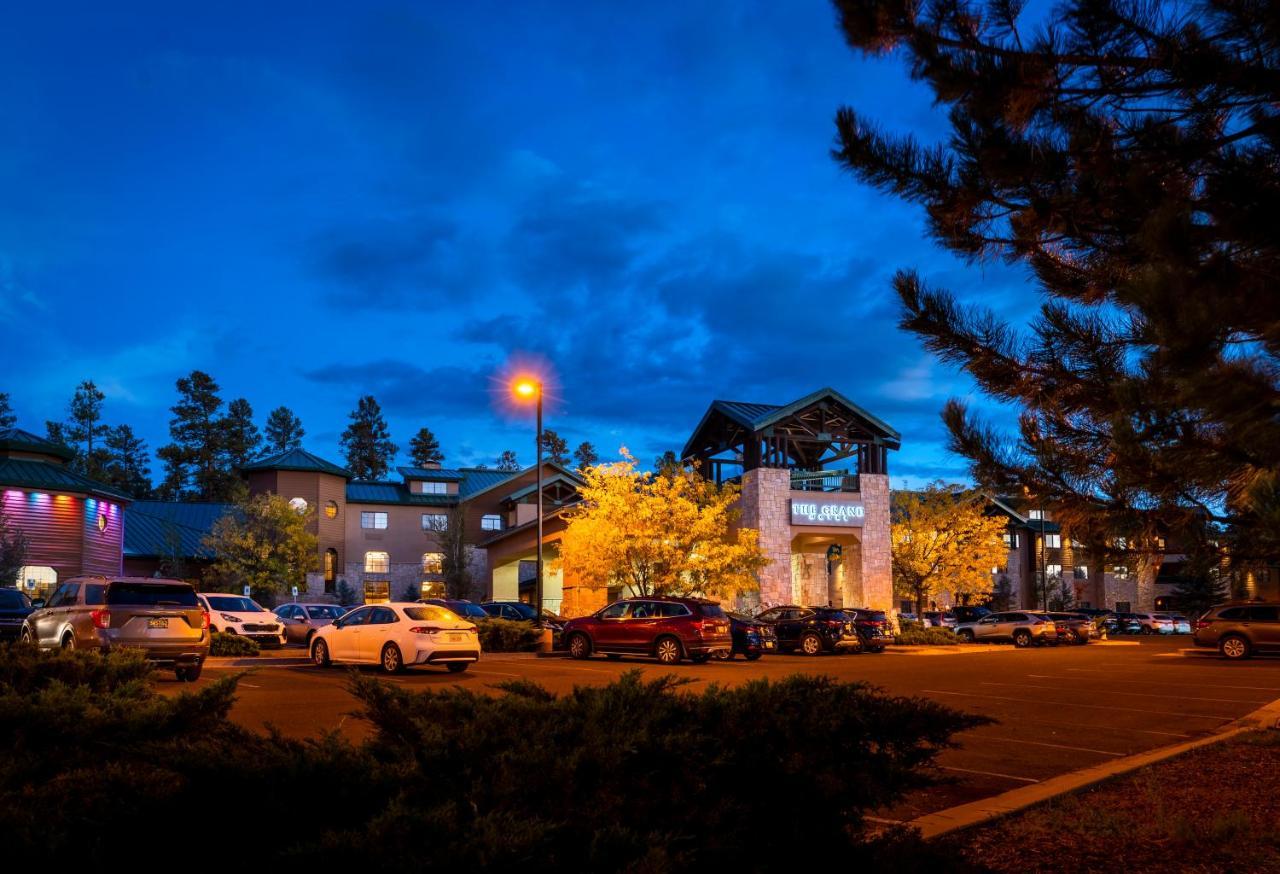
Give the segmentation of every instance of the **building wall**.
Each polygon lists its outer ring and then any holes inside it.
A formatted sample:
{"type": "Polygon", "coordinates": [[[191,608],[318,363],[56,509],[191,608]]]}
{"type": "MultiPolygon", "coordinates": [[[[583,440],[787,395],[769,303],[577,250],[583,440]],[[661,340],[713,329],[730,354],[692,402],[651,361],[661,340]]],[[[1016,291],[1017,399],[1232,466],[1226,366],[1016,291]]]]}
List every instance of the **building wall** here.
{"type": "Polygon", "coordinates": [[[5,487],[0,498],[10,524],[23,530],[29,542],[25,565],[53,567],[60,580],[83,573],[111,575],[120,573],[122,568],[123,509],[119,504],[77,494],[37,492],[5,487]],[[106,527],[101,532],[97,526],[100,512],[106,520],[106,527]]]}
{"type": "Polygon", "coordinates": [[[345,551],[346,535],[346,480],[342,477],[324,473],[280,470],[276,471],[252,471],[246,480],[252,495],[268,492],[280,495],[286,499],[303,498],[314,515],[310,529],[318,538],[317,563],[314,570],[323,572],[323,555],[327,549],[335,549],[338,554],[337,567],[340,573],[347,559],[345,551]],[[331,500],[338,508],[338,515],[330,520],[325,514],[325,506],[331,500]]]}
{"type": "MultiPolygon", "coordinates": [[[[441,551],[436,533],[422,529],[422,514],[434,512],[448,512],[448,507],[391,505],[352,503],[347,506],[344,523],[346,559],[345,568],[357,567],[363,570],[366,551],[387,551],[392,565],[413,566],[420,575],[423,553],[441,551]],[[387,514],[388,527],[382,530],[361,528],[361,512],[382,512],[387,514]]],[[[353,581],[348,574],[348,583],[353,581]]]]}
{"type": "Polygon", "coordinates": [[[790,471],[785,469],[757,468],[743,473],[740,501],[741,514],[740,523],[743,527],[756,529],[759,533],[759,544],[768,562],[759,574],[760,590],[757,601],[759,605],[793,604],[790,512],[787,501],[790,495],[790,471]]]}
{"type": "Polygon", "coordinates": [[[865,510],[864,523],[862,529],[862,563],[861,576],[863,604],[854,606],[864,606],[868,608],[889,611],[893,608],[893,594],[890,526],[890,493],[888,476],[884,474],[860,474],[859,486],[865,510]]]}

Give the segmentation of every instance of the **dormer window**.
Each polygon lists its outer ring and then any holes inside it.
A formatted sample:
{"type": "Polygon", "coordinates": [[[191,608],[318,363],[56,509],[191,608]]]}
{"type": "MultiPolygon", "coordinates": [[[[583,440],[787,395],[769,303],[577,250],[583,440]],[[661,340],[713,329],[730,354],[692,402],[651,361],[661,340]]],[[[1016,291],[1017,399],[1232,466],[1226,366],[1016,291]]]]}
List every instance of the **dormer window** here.
{"type": "Polygon", "coordinates": [[[448,489],[447,484],[443,482],[427,481],[421,481],[419,484],[419,492],[423,494],[444,495],[448,493],[448,489]]]}

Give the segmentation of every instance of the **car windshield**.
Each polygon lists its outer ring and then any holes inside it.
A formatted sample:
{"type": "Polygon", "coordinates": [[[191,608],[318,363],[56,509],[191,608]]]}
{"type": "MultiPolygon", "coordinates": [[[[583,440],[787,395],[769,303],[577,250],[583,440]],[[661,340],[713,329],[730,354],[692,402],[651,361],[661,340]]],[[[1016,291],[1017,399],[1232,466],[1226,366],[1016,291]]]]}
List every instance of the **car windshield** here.
{"type": "Polygon", "coordinates": [[[326,619],[333,620],[339,618],[344,612],[343,608],[336,606],[316,606],[312,607],[306,607],[307,616],[312,619],[326,619]]]}
{"type": "MultiPolygon", "coordinates": [[[[886,621],[886,614],[882,611],[858,611],[857,615],[859,620],[877,622],[882,622],[886,621]]],[[[942,614],[936,613],[934,614],[926,614],[932,616],[941,616],[942,614]]]]}
{"type": "Polygon", "coordinates": [[[444,608],[430,605],[403,607],[403,613],[408,619],[418,621],[457,621],[458,617],[451,611],[444,608]]]}
{"type": "Polygon", "coordinates": [[[205,597],[212,610],[223,611],[256,612],[263,612],[263,608],[251,599],[246,597],[225,595],[206,595],[205,597]]]}
{"type": "Polygon", "coordinates": [[[460,601],[445,601],[440,603],[436,606],[442,606],[461,618],[471,618],[483,620],[488,620],[490,617],[488,613],[478,605],[470,602],[460,601]]]}
{"type": "Polygon", "coordinates": [[[25,593],[20,592],[15,589],[0,589],[0,609],[25,609],[31,606],[30,600],[25,593]]]}
{"type": "Polygon", "coordinates": [[[138,583],[117,582],[108,586],[107,591],[106,604],[114,605],[184,607],[194,608],[200,607],[194,590],[187,584],[138,583]]]}

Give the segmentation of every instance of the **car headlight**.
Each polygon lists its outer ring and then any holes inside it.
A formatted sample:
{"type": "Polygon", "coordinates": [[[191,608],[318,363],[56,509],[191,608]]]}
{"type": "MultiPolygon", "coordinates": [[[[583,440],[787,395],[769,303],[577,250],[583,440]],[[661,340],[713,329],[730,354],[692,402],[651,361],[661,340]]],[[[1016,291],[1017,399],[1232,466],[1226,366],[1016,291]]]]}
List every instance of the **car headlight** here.
{"type": "Polygon", "coordinates": [[[223,620],[227,622],[236,623],[240,623],[243,621],[238,617],[233,615],[222,613],[220,615],[223,620]]]}

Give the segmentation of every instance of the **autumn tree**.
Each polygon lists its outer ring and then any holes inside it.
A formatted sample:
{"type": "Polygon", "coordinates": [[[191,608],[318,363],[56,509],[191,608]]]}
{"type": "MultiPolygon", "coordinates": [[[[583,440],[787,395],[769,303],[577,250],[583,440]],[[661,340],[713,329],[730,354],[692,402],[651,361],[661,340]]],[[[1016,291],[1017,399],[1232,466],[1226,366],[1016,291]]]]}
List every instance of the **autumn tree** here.
{"type": "Polygon", "coordinates": [[[593,466],[598,462],[599,458],[593,444],[587,441],[583,441],[574,451],[574,459],[579,470],[593,466]]]}
{"type": "Polygon", "coordinates": [[[350,413],[348,425],[341,436],[340,443],[346,455],[347,468],[356,480],[377,480],[385,477],[398,448],[391,440],[388,426],[377,401],[373,396],[367,395],[360,398],[356,409],[350,413]]]}
{"type": "Polygon", "coordinates": [[[29,546],[29,540],[22,528],[14,526],[0,507],[0,586],[12,587],[18,585],[20,569],[26,565],[26,558],[29,546]]]}
{"type": "Polygon", "coordinates": [[[520,466],[516,453],[511,450],[504,450],[498,457],[496,461],[496,469],[500,471],[509,472],[520,471],[520,466]]]}
{"type": "Polygon", "coordinates": [[[300,419],[287,406],[280,406],[271,411],[266,422],[264,431],[266,451],[275,454],[300,447],[302,438],[305,434],[305,430],[300,419]]]}
{"type": "Polygon", "coordinates": [[[957,596],[991,594],[993,583],[991,570],[1007,561],[1008,549],[1001,538],[1008,524],[1004,518],[985,514],[985,499],[978,492],[934,483],[920,491],[898,491],[893,494],[891,510],[891,556],[895,593],[914,602],[918,612],[944,591],[957,596]]]}
{"type": "Polygon", "coordinates": [[[569,453],[567,441],[552,429],[544,429],[542,433],[542,448],[544,460],[561,465],[567,465],[569,461],[569,453]]]}
{"type": "Polygon", "coordinates": [[[10,428],[16,426],[17,418],[13,411],[10,400],[10,396],[8,392],[0,392],[0,428],[10,428]]]}
{"type": "Polygon", "coordinates": [[[410,452],[414,466],[422,468],[442,463],[445,457],[438,440],[430,429],[422,426],[410,441],[410,452]]]}
{"type": "Polygon", "coordinates": [[[767,564],[755,529],[736,527],[738,488],[733,484],[717,484],[690,468],[667,477],[637,470],[635,461],[624,448],[621,462],[584,468],[580,503],[569,509],[558,564],[567,575],[591,587],[624,586],[637,595],[701,595],[718,600],[759,590],[757,572],[767,564]]]}
{"type": "Polygon", "coordinates": [[[307,528],[314,518],[314,510],[299,511],[292,507],[286,497],[271,493],[263,493],[241,501],[217,521],[203,543],[216,557],[206,573],[206,583],[212,588],[223,591],[239,591],[243,585],[250,585],[254,597],[265,599],[287,591],[294,585],[305,590],[306,574],[315,569],[318,561],[317,537],[307,528]]]}
{"type": "Polygon", "coordinates": [[[1177,538],[1206,519],[1224,527],[1234,557],[1280,557],[1280,190],[1280,34],[1273,3],[1194,0],[1179,4],[1099,0],[1070,0],[1023,17],[1022,3],[961,0],[836,0],[843,32],[852,48],[867,55],[897,53],[946,110],[950,134],[934,144],[885,131],[853,108],[838,111],[836,158],[863,181],[923,207],[932,237],[969,261],[1001,259],[1026,269],[1045,303],[1029,326],[1019,327],[904,270],[895,279],[905,326],[938,356],[968,372],[987,395],[1022,408],[1017,435],[1008,435],[978,419],[962,400],[952,400],[943,411],[953,448],[970,461],[976,480],[1003,493],[1030,493],[1092,551],[1104,551],[1108,535],[1133,541],[1160,533],[1177,538]]]}

